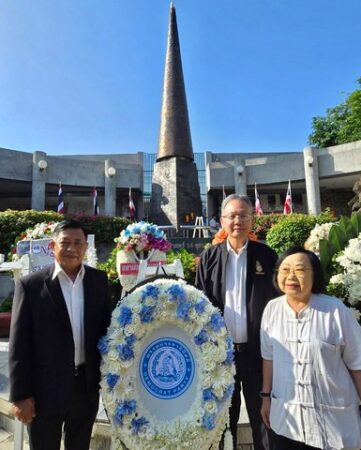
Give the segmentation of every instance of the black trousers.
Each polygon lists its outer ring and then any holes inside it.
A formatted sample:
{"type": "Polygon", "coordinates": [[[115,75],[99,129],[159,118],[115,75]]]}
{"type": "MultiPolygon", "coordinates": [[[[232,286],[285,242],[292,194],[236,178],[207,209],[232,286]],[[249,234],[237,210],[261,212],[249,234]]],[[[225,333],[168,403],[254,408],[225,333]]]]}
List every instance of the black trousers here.
{"type": "Polygon", "coordinates": [[[64,444],[65,450],[89,450],[92,428],[97,414],[99,403],[99,398],[96,400],[90,399],[86,391],[85,380],[85,374],[81,373],[75,379],[75,390],[73,398],[69,408],[64,415],[48,416],[37,415],[28,427],[30,450],[59,450],[61,445],[62,430],[64,426],[64,444]]]}
{"type": "Polygon", "coordinates": [[[319,450],[319,449],[315,447],[309,446],[301,442],[295,441],[283,436],[278,435],[274,434],[275,449],[273,450],[319,450]]]}
{"type": "Polygon", "coordinates": [[[262,385],[262,374],[252,370],[250,362],[250,356],[248,351],[240,352],[235,351],[234,359],[236,368],[235,383],[235,389],[232,397],[232,401],[230,411],[230,426],[233,438],[234,450],[237,450],[237,426],[239,418],[241,403],[241,390],[242,388],[250,423],[252,431],[254,450],[273,450],[273,432],[267,429],[263,423],[260,413],[261,405],[261,399],[259,395],[262,385]]]}

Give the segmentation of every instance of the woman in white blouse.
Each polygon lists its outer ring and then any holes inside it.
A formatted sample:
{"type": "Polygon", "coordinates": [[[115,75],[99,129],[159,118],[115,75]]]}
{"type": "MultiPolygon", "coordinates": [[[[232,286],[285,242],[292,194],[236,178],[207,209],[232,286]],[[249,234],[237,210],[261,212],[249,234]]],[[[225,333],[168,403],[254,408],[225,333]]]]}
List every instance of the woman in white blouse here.
{"type": "Polygon", "coordinates": [[[361,395],[361,328],[350,310],[338,299],[323,294],[325,286],[320,262],[315,254],[300,247],[293,247],[285,252],[279,259],[276,265],[275,284],[284,295],[269,302],[264,311],[261,328],[261,346],[263,361],[263,378],[261,415],[266,425],[272,428],[276,435],[275,450],[322,449],[326,450],[361,449],[361,424],[359,407],[361,395]]]}

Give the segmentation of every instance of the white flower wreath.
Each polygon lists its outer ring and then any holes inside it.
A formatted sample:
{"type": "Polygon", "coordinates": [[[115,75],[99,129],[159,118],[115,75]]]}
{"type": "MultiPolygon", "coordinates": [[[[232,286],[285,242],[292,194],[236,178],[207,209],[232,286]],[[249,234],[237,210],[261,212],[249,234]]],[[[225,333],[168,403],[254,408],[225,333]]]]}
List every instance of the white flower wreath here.
{"type": "Polygon", "coordinates": [[[202,292],[180,280],[158,279],[137,288],[123,299],[113,312],[108,334],[99,341],[99,349],[102,354],[101,378],[102,397],[112,425],[113,443],[114,449],[172,450],[193,449],[203,450],[212,448],[216,449],[228,422],[228,414],[234,382],[233,351],[232,339],[227,333],[223,319],[218,309],[212,306],[202,292]],[[196,392],[188,411],[165,422],[158,419],[152,412],[147,409],[138,394],[137,385],[139,378],[140,351],[147,337],[165,324],[184,330],[190,335],[198,364],[196,392]]]}

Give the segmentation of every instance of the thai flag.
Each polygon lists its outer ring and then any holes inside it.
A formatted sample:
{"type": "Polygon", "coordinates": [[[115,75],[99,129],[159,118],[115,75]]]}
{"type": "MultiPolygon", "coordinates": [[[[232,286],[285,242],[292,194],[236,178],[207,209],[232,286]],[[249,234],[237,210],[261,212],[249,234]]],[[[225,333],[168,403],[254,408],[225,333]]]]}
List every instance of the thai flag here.
{"type": "Polygon", "coordinates": [[[131,188],[129,188],[129,208],[130,216],[132,220],[135,218],[135,207],[134,203],[132,199],[132,195],[131,188]]]}
{"type": "Polygon", "coordinates": [[[286,197],[284,204],[283,214],[290,214],[293,212],[292,205],[292,197],[291,188],[291,184],[290,180],[289,180],[287,192],[286,197]]]}
{"type": "Polygon", "coordinates": [[[93,195],[92,193],[93,199],[93,215],[96,216],[99,214],[98,197],[97,190],[95,186],[93,189],[93,195]]]}
{"type": "Polygon", "coordinates": [[[64,214],[65,212],[64,202],[63,199],[63,194],[61,182],[59,182],[58,196],[57,211],[60,214],[64,214]]]}
{"type": "Polygon", "coordinates": [[[255,183],[255,212],[257,216],[263,215],[263,212],[259,195],[257,189],[256,184],[255,183]]]}

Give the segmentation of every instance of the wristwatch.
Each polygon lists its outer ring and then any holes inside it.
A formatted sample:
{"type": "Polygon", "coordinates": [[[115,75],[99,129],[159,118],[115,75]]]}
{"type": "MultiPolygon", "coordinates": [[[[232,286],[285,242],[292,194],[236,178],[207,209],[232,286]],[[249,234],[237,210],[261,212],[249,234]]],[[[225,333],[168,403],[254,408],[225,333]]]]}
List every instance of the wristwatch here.
{"type": "Polygon", "coordinates": [[[262,390],[259,394],[260,397],[263,398],[269,398],[271,397],[271,393],[269,392],[262,392],[262,390]]]}

